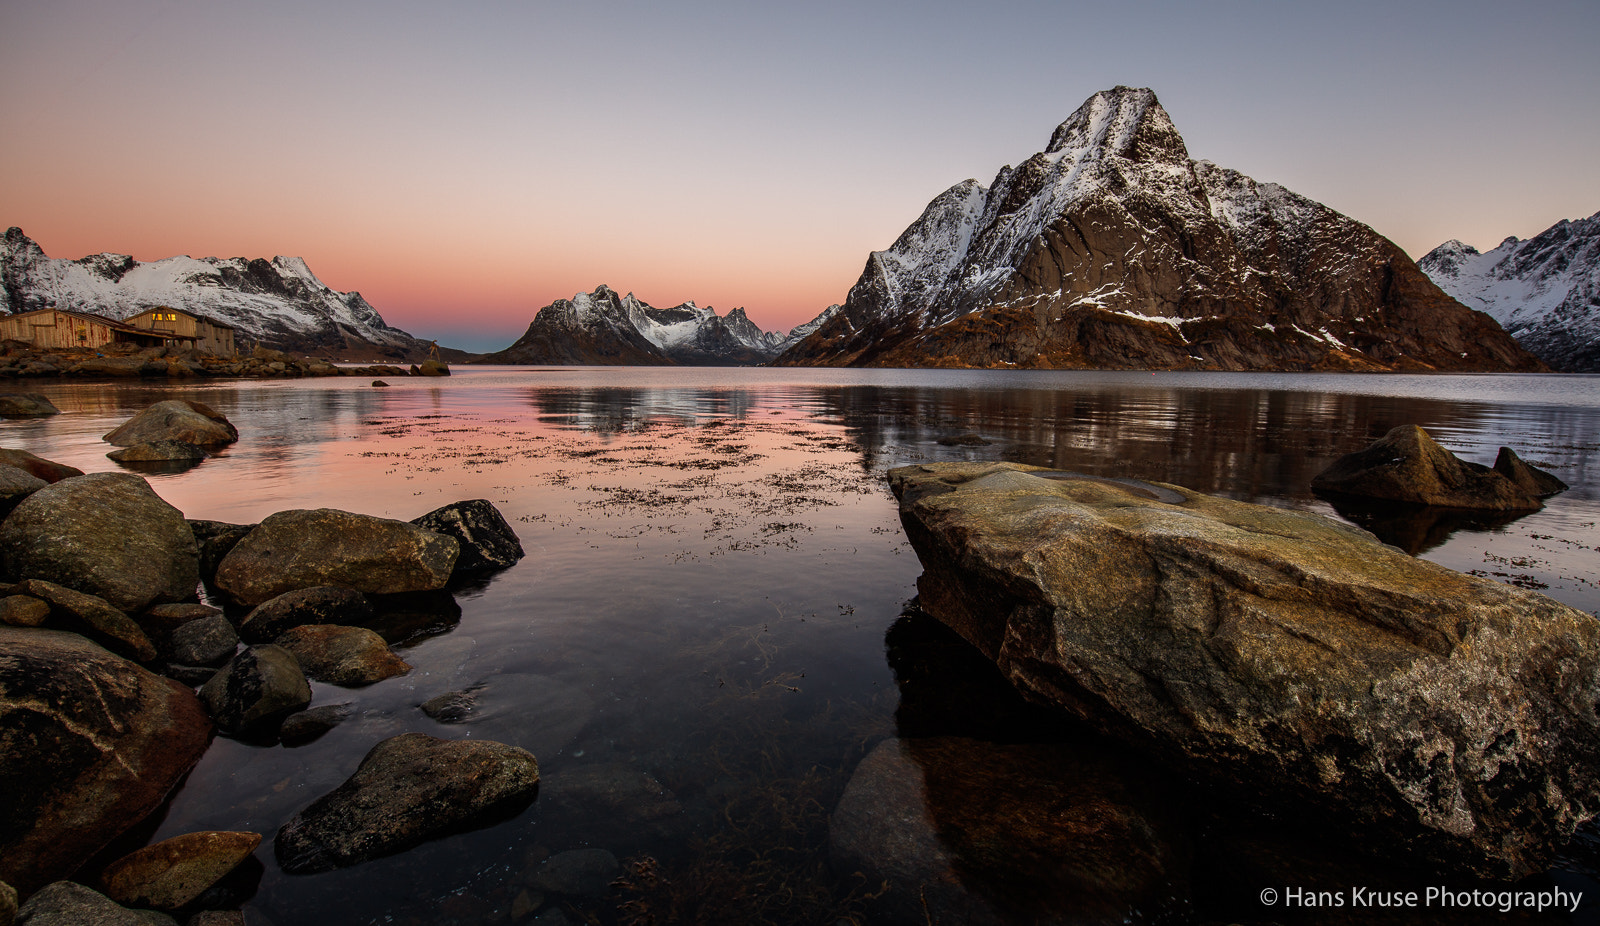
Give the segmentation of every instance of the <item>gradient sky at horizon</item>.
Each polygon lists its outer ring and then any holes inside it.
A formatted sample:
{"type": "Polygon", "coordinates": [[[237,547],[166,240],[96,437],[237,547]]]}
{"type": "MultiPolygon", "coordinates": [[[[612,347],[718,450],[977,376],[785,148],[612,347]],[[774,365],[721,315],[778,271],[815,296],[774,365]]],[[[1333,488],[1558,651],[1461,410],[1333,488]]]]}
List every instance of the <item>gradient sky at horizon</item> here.
{"type": "Polygon", "coordinates": [[[887,247],[937,193],[970,176],[987,184],[1002,165],[1022,162],[1093,92],[1120,84],[1153,87],[1194,156],[1280,184],[1367,223],[1417,257],[1451,237],[1485,249],[1600,210],[1600,3],[1561,0],[1307,4],[1133,0],[1117,4],[1030,2],[585,3],[510,0],[452,5],[401,0],[256,4],[194,0],[0,0],[0,226],[20,225],[53,258],[112,251],[139,257],[300,255],[330,287],[361,291],[391,324],[449,345],[484,351],[509,345],[542,305],[604,283],[662,307],[691,299],[724,312],[741,305],[763,329],[788,329],[845,297],[871,250],[887,247]]]}

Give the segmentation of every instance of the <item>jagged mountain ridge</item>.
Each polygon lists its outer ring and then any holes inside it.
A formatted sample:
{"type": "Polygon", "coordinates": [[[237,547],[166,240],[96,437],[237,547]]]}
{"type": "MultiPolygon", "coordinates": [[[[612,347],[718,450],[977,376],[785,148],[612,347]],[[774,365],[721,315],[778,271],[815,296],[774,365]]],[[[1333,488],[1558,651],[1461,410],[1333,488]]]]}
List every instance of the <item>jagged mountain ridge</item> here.
{"type": "Polygon", "coordinates": [[[505,350],[485,355],[480,362],[518,364],[637,365],[691,365],[712,366],[757,365],[766,362],[815,329],[837,306],[787,334],[763,331],[749,319],[742,307],[719,317],[711,307],[697,307],[692,301],[670,308],[654,308],[630,293],[621,295],[602,283],[591,293],[576,293],[572,299],[559,299],[538,311],[523,336],[505,350]]]}
{"type": "Polygon", "coordinates": [[[1555,369],[1570,372],[1600,372],[1600,212],[1585,219],[1560,221],[1534,238],[1522,240],[1510,236],[1485,254],[1457,240],[1446,241],[1417,262],[1440,288],[1459,301],[1493,316],[1520,344],[1555,369]]]}
{"type": "Polygon", "coordinates": [[[940,194],[888,250],[873,253],[838,314],[774,362],[784,365],[1290,370],[1530,370],[1543,368],[1488,317],[1461,306],[1438,289],[1399,248],[1366,226],[1289,191],[1188,156],[1183,140],[1151,90],[1120,87],[1095,94],[1054,131],[1047,148],[1016,167],[1004,167],[988,187],[970,179],[940,194]]]}
{"type": "Polygon", "coordinates": [[[204,314],[234,327],[241,346],[251,341],[279,350],[362,359],[419,359],[427,354],[430,344],[386,323],[380,314],[357,292],[339,293],[320,281],[301,257],[276,257],[271,259],[173,257],[145,263],[123,254],[101,253],[74,260],[49,258],[20,228],[12,227],[0,242],[0,307],[10,314],[51,307],[99,314],[121,320],[158,305],[204,314]]]}

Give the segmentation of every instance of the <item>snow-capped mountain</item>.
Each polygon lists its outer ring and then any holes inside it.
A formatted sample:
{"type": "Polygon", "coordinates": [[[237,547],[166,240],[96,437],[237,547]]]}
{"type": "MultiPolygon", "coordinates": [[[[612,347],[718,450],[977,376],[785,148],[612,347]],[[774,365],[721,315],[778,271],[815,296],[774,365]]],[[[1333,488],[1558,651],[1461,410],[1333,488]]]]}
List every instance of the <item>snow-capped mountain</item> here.
{"type": "Polygon", "coordinates": [[[525,334],[507,349],[484,356],[484,363],[620,365],[757,365],[772,358],[821,323],[815,320],[794,329],[800,336],[761,331],[739,307],[720,317],[711,307],[700,308],[691,301],[671,308],[654,308],[631,294],[620,295],[603,283],[590,293],[578,293],[571,299],[560,299],[539,310],[525,334]]]}
{"type": "Polygon", "coordinates": [[[922,366],[1193,369],[1386,370],[1525,370],[1542,368],[1488,317],[1469,310],[1442,293],[1399,248],[1364,225],[1284,189],[1188,156],[1183,140],[1151,90],[1119,87],[1095,94],[1055,131],[1045,149],[1014,168],[1004,167],[988,187],[969,179],[939,195],[887,251],[874,252],[838,314],[774,362],[787,365],[922,366]]]}
{"type": "Polygon", "coordinates": [[[274,349],[360,358],[418,358],[426,354],[430,344],[389,325],[358,292],[339,293],[321,282],[300,257],[201,259],[182,256],[144,263],[123,254],[101,253],[74,260],[49,258],[20,228],[11,227],[0,242],[0,310],[15,313],[50,307],[95,313],[121,320],[158,305],[200,313],[235,327],[239,344],[254,342],[274,349]]]}
{"type": "Polygon", "coordinates": [[[1563,220],[1532,239],[1520,240],[1512,236],[1485,254],[1455,239],[1441,245],[1418,261],[1419,267],[1450,296],[1495,318],[1520,344],[1555,369],[1570,372],[1600,372],[1600,212],[1588,218],[1572,221],[1563,220]]]}

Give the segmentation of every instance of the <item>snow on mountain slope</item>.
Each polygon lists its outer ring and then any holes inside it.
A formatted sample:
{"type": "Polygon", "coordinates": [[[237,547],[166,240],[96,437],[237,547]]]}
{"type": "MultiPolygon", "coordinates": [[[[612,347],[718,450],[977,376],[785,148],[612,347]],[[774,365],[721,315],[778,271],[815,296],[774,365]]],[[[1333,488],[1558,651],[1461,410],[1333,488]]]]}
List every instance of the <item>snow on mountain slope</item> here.
{"type": "Polygon", "coordinates": [[[1532,239],[1522,240],[1510,236],[1490,252],[1481,253],[1457,240],[1446,242],[1424,256],[1417,264],[1446,292],[1458,300],[1493,316],[1516,340],[1555,369],[1573,372],[1600,372],[1600,212],[1588,218],[1572,221],[1562,220],[1532,239]]]}
{"type": "Polygon", "coordinates": [[[1016,166],[1002,168],[988,187],[969,179],[941,193],[887,250],[874,252],[840,310],[774,362],[783,365],[1204,369],[1539,369],[1540,365],[1485,316],[1468,311],[1436,288],[1394,244],[1360,223],[1283,188],[1193,159],[1166,112],[1149,89],[1119,87],[1094,94],[1054,131],[1046,148],[1016,166]]]}
{"type": "Polygon", "coordinates": [[[233,326],[240,343],[255,342],[277,349],[356,356],[415,357],[426,353],[429,344],[385,323],[381,315],[356,292],[339,293],[320,281],[300,257],[276,257],[272,259],[174,257],[145,263],[122,254],[101,253],[74,260],[49,258],[21,229],[12,227],[0,243],[0,308],[13,313],[49,307],[96,313],[121,320],[158,305],[199,313],[233,326]]]}
{"type": "Polygon", "coordinates": [[[560,299],[539,310],[525,334],[507,349],[485,356],[485,363],[621,365],[754,365],[767,361],[791,341],[776,332],[764,332],[749,319],[741,307],[719,317],[711,307],[699,307],[691,301],[671,308],[653,308],[630,293],[621,296],[603,283],[590,293],[578,293],[571,299],[560,299]]]}

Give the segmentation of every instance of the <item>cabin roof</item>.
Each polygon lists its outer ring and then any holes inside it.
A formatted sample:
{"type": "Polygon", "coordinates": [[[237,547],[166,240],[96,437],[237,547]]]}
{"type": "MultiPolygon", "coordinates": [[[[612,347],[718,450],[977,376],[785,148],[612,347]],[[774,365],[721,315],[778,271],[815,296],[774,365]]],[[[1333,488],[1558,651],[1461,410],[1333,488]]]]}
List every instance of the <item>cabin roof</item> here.
{"type": "Polygon", "coordinates": [[[231,330],[236,330],[233,326],[207,315],[190,310],[161,305],[149,307],[130,317],[131,318],[157,311],[166,312],[177,312],[198,320],[204,321],[215,327],[231,330]]]}

